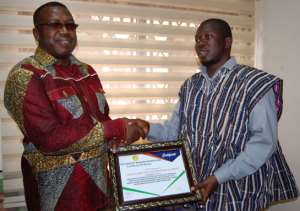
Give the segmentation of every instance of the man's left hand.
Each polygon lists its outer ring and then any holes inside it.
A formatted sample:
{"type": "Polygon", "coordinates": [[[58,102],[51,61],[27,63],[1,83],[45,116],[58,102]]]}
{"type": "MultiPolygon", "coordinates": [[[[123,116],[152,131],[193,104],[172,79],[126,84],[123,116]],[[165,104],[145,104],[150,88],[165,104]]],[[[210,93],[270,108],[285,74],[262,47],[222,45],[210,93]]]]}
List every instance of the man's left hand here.
{"type": "Polygon", "coordinates": [[[216,177],[214,176],[210,176],[205,179],[205,180],[198,184],[192,187],[192,190],[200,190],[201,193],[203,198],[203,201],[206,202],[209,197],[217,187],[218,186],[218,182],[216,177]]]}

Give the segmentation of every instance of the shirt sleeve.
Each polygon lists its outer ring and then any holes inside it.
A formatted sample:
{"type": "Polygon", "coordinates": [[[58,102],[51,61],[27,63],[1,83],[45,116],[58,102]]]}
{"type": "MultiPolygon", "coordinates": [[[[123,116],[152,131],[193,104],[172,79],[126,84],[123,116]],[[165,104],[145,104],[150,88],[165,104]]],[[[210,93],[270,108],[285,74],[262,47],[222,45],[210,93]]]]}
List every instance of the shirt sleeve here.
{"type": "Polygon", "coordinates": [[[179,112],[180,104],[181,103],[177,102],[173,111],[171,117],[162,124],[158,123],[150,123],[150,130],[148,135],[148,139],[153,142],[168,141],[176,140],[178,137],[179,130],[178,132],[179,126],[179,112]]]}
{"type": "Polygon", "coordinates": [[[275,96],[272,89],[264,95],[264,96],[255,106],[251,112],[249,117],[249,121],[250,139],[247,143],[244,151],[241,152],[235,159],[231,159],[224,163],[220,168],[216,170],[214,174],[220,184],[230,180],[236,180],[254,173],[269,159],[275,150],[278,138],[277,126],[277,114],[275,104],[275,96]]]}
{"type": "Polygon", "coordinates": [[[100,122],[92,118],[89,111],[84,108],[82,114],[77,118],[70,118],[69,120],[62,122],[53,108],[53,106],[49,100],[43,86],[36,77],[32,77],[28,84],[23,102],[23,111],[25,132],[28,140],[34,144],[41,152],[49,154],[65,154],[65,153],[82,151],[89,148],[98,146],[103,144],[104,140],[117,139],[125,138],[126,132],[125,122],[121,119],[111,120],[109,118],[104,122],[100,122]]]}
{"type": "Polygon", "coordinates": [[[93,131],[98,135],[102,134],[102,135],[99,139],[103,138],[103,132],[102,126],[95,127],[96,124],[86,111],[78,118],[73,118],[66,122],[60,121],[53,108],[44,90],[44,88],[36,77],[32,77],[27,88],[23,103],[23,107],[24,123],[26,134],[37,148],[43,152],[48,153],[55,152],[67,148],[87,135],[93,131]]]}

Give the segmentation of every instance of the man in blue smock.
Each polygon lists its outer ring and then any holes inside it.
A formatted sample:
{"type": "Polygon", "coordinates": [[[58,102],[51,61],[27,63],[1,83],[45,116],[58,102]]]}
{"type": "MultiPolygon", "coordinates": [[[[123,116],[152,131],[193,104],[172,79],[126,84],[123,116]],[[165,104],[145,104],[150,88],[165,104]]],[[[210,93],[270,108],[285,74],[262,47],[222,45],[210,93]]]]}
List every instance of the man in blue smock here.
{"type": "MultiPolygon", "coordinates": [[[[198,203],[190,206],[188,210],[228,210],[236,211],[247,210],[252,211],[265,209],[275,201],[291,199],[298,197],[298,192],[294,178],[287,164],[278,141],[278,127],[277,122],[280,117],[282,109],[282,80],[277,77],[252,67],[237,64],[235,58],[230,56],[232,41],[232,35],[230,27],[224,20],[216,19],[209,19],[201,23],[195,35],[195,49],[202,65],[200,72],[187,79],[181,87],[179,93],[179,99],[170,119],[163,124],[150,124],[142,120],[136,120],[136,123],[148,133],[148,138],[152,141],[163,141],[184,138],[188,143],[191,151],[198,182],[194,189],[199,189],[202,193],[205,203],[198,203]]],[[[188,209],[183,206],[180,210],[188,209]]]]}

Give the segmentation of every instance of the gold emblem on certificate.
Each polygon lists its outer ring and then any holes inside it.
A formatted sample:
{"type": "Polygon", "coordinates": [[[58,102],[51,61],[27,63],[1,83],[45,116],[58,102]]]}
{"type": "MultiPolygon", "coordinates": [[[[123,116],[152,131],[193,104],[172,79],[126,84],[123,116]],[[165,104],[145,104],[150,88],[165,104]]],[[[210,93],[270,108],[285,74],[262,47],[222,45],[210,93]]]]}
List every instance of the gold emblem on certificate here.
{"type": "Polygon", "coordinates": [[[195,176],[189,151],[184,141],[180,140],[179,141],[165,142],[151,144],[137,145],[133,145],[119,148],[116,153],[110,153],[110,169],[112,176],[115,210],[133,210],[177,204],[201,200],[201,196],[199,192],[191,192],[191,186],[196,183],[195,176]]]}

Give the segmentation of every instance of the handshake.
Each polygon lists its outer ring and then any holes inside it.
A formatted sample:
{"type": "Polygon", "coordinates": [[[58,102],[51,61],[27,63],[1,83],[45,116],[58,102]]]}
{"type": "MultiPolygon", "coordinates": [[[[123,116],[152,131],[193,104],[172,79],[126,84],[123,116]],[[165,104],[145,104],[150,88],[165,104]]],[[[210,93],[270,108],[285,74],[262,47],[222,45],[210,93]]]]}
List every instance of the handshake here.
{"type": "Polygon", "coordinates": [[[130,144],[135,141],[139,140],[141,138],[145,139],[149,132],[149,122],[146,121],[141,119],[131,119],[123,118],[123,119],[126,123],[127,131],[126,136],[126,140],[124,140],[124,144],[130,144]]]}

